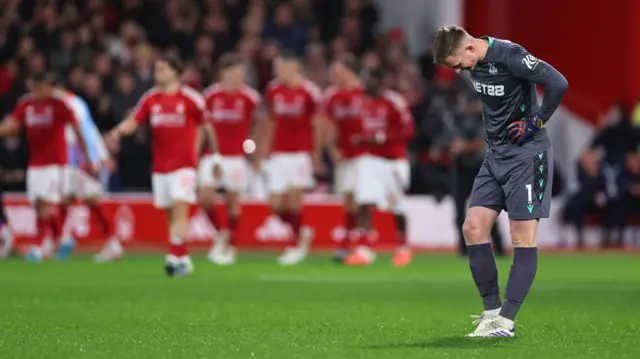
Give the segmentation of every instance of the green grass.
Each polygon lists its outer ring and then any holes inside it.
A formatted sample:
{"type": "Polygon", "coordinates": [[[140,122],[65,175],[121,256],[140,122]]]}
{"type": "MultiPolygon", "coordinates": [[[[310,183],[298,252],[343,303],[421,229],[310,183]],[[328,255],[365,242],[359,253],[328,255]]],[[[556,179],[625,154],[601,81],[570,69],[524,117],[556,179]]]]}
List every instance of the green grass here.
{"type": "MultiPolygon", "coordinates": [[[[631,255],[544,255],[541,259],[536,283],[517,320],[517,338],[469,339],[462,337],[472,329],[469,314],[479,314],[481,305],[465,261],[453,256],[419,256],[413,265],[404,269],[393,269],[385,256],[371,268],[345,268],[328,263],[329,256],[316,256],[303,265],[293,268],[279,268],[275,263],[275,255],[242,255],[240,264],[227,268],[213,267],[198,256],[195,275],[187,278],[166,278],[161,269],[161,256],[135,256],[118,263],[95,265],[84,256],[65,263],[28,264],[15,260],[0,264],[0,358],[115,358],[189,358],[272,358],[276,359],[295,358],[380,358],[388,359],[421,358],[640,358],[640,257],[631,255]]],[[[499,262],[504,283],[510,263],[508,259],[499,262]]]]}

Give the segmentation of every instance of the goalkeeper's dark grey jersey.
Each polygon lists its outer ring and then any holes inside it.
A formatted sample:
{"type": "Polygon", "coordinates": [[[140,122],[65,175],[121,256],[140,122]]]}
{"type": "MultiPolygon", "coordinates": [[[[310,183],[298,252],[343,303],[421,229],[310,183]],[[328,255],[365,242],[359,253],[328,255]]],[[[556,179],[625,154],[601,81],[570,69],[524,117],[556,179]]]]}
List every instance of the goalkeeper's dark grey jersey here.
{"type": "Polygon", "coordinates": [[[524,117],[529,117],[536,113],[546,122],[556,110],[568,85],[566,79],[553,67],[530,54],[521,46],[506,40],[501,40],[489,37],[484,37],[489,43],[489,47],[484,59],[477,63],[476,67],[470,71],[472,85],[482,100],[485,126],[485,133],[489,154],[496,158],[507,159],[523,158],[548,149],[552,145],[545,127],[520,146],[510,142],[507,127],[514,121],[524,117]],[[538,104],[535,84],[543,85],[545,94],[540,109],[538,104]]]}

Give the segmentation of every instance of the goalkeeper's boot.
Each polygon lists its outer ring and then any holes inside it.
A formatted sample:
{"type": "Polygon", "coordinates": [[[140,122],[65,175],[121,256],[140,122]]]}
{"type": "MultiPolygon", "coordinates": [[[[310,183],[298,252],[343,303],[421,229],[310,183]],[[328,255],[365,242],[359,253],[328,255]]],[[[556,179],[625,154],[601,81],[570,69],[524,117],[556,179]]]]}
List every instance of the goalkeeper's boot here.
{"type": "Polygon", "coordinates": [[[479,333],[484,333],[487,329],[490,323],[498,317],[500,312],[501,307],[493,310],[486,310],[480,315],[476,315],[470,316],[474,319],[473,324],[476,325],[476,329],[473,332],[466,335],[468,337],[473,337],[478,336],[479,333]]]}

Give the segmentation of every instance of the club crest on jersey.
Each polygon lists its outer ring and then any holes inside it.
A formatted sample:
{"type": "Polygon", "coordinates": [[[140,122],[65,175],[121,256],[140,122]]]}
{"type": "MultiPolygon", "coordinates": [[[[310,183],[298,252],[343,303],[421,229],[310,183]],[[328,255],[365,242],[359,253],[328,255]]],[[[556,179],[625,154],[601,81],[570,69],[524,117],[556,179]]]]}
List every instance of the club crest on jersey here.
{"type": "Polygon", "coordinates": [[[490,62],[489,64],[488,62],[489,70],[489,74],[494,75],[498,73],[498,71],[496,67],[495,68],[495,64],[490,62]]]}
{"type": "Polygon", "coordinates": [[[160,104],[154,104],[152,107],[152,112],[155,113],[160,113],[162,110],[162,108],[160,104]]]}
{"type": "Polygon", "coordinates": [[[537,66],[539,62],[539,59],[538,59],[532,55],[528,54],[526,55],[525,55],[521,61],[529,70],[534,70],[537,66]]]}
{"type": "Polygon", "coordinates": [[[176,107],[176,112],[179,114],[183,114],[185,109],[183,103],[179,103],[176,107]]]}

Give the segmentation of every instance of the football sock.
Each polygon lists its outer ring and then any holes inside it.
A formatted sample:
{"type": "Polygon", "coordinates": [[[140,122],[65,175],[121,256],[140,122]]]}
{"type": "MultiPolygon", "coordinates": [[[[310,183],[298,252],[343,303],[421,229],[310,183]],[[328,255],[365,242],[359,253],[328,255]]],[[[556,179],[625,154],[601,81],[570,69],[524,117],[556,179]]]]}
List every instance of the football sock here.
{"type": "Polygon", "coordinates": [[[407,245],[406,240],[406,216],[403,214],[394,214],[394,218],[396,229],[396,235],[397,245],[400,247],[404,247],[407,245]]]}
{"type": "Polygon", "coordinates": [[[536,247],[531,248],[514,248],[513,262],[511,267],[507,284],[505,301],[500,313],[502,317],[512,320],[516,317],[517,313],[532,285],[537,271],[537,256],[538,252],[536,247]]]}
{"type": "Polygon", "coordinates": [[[115,236],[114,235],[112,227],[110,222],[107,218],[103,210],[98,206],[90,206],[91,213],[97,222],[99,227],[103,233],[107,238],[111,238],[115,236]]]}
{"type": "Polygon", "coordinates": [[[475,245],[467,245],[467,249],[469,257],[469,265],[474,281],[483,300],[484,310],[493,310],[501,307],[501,302],[499,294],[498,273],[497,267],[490,243],[475,245]]]}
{"type": "Polygon", "coordinates": [[[219,222],[216,210],[215,205],[212,204],[210,208],[206,208],[205,211],[207,217],[212,225],[217,229],[219,229],[219,222]]]}
{"type": "Polygon", "coordinates": [[[188,251],[186,245],[182,239],[176,236],[172,236],[171,239],[171,244],[169,250],[169,254],[179,257],[183,256],[188,255],[188,251]]]}
{"type": "Polygon", "coordinates": [[[351,236],[357,227],[357,222],[358,218],[356,213],[346,212],[346,222],[345,220],[346,227],[346,234],[344,238],[340,243],[340,249],[345,250],[349,248],[351,241],[351,236]]]}
{"type": "Polygon", "coordinates": [[[56,240],[61,239],[61,225],[62,221],[54,215],[51,215],[48,220],[50,229],[53,239],[56,240]]]}
{"type": "Polygon", "coordinates": [[[295,240],[297,241],[300,235],[301,223],[301,213],[299,212],[289,212],[287,216],[288,217],[288,221],[292,229],[295,240]]]}
{"type": "Polygon", "coordinates": [[[236,241],[237,239],[237,235],[238,217],[236,216],[230,216],[229,219],[229,239],[228,244],[231,246],[235,246],[236,241]]]}
{"type": "Polygon", "coordinates": [[[46,219],[39,217],[36,220],[36,224],[38,240],[40,241],[41,245],[43,244],[48,235],[48,223],[46,219]]]}
{"type": "Polygon", "coordinates": [[[62,204],[58,206],[58,211],[57,215],[59,223],[59,227],[63,233],[62,234],[63,237],[69,237],[71,234],[68,227],[66,226],[65,226],[68,214],[68,212],[69,206],[65,204],[62,204]]]}

